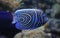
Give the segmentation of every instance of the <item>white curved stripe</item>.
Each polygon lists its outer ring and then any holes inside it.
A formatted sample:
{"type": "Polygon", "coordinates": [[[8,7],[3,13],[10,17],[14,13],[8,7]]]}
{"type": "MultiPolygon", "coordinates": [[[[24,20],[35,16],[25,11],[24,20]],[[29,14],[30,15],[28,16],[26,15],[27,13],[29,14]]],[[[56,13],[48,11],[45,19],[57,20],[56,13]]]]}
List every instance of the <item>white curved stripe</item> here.
{"type": "Polygon", "coordinates": [[[23,21],[20,22],[24,22],[24,21],[24,18],[22,17],[20,17],[19,20],[22,19],[23,19],[23,21]]]}
{"type": "Polygon", "coordinates": [[[38,9],[21,9],[14,12],[16,13],[22,11],[36,11],[34,10],[38,11],[43,12],[42,10],[38,9]]]}
{"type": "Polygon", "coordinates": [[[24,24],[25,25],[29,24],[29,23],[32,19],[32,18],[29,14],[23,13],[24,14],[25,14],[30,17],[30,21],[29,19],[28,23],[24,24]]]}

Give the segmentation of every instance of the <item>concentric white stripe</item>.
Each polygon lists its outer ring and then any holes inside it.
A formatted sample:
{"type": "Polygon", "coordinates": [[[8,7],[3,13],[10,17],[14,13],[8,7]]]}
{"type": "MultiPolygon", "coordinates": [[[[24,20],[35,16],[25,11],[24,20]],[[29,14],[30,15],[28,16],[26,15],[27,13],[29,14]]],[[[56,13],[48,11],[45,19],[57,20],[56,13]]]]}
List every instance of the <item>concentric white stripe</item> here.
{"type": "MultiPolygon", "coordinates": [[[[29,14],[23,13],[21,14],[24,14],[30,17],[30,20],[25,24],[23,25],[26,25],[30,23],[32,19],[32,18],[29,14]]],[[[26,20],[27,20],[27,19],[26,18],[26,20]]]]}

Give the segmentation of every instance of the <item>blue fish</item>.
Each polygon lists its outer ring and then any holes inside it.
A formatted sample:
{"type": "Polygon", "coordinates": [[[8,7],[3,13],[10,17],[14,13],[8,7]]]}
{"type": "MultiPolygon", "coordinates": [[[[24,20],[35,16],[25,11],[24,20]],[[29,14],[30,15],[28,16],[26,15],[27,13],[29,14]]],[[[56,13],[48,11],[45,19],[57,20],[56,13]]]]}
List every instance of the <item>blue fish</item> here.
{"type": "Polygon", "coordinates": [[[26,30],[31,29],[29,30],[35,29],[41,26],[47,22],[48,20],[48,19],[45,14],[44,14],[42,10],[38,9],[19,9],[21,10],[17,10],[14,14],[13,22],[11,23],[16,23],[16,25],[15,25],[17,29],[22,30],[26,30]]]}

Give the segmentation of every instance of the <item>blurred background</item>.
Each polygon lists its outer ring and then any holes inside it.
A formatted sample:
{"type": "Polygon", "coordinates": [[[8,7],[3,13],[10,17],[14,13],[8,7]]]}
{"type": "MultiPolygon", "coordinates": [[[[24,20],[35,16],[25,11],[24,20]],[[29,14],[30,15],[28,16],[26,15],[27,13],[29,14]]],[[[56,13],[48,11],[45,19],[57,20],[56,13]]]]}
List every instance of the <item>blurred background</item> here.
{"type": "Polygon", "coordinates": [[[18,9],[22,9],[29,8],[33,8],[40,9],[44,11],[44,13],[48,13],[48,15],[50,11],[51,13],[51,10],[54,5],[55,3],[56,5],[56,0],[0,0],[2,2],[5,4],[5,3],[8,4],[8,5],[11,9],[11,11],[14,11],[18,9]]]}
{"type": "MultiPolygon", "coordinates": [[[[39,9],[43,11],[44,14],[46,14],[47,17],[49,18],[49,21],[50,19],[54,19],[54,20],[58,18],[60,18],[58,15],[57,17],[53,16],[59,12],[60,12],[60,0],[0,0],[0,10],[5,10],[6,12],[10,12],[13,15],[15,11],[20,9],[31,9],[34,8],[34,9],[39,9]]],[[[50,33],[51,30],[49,29],[50,28],[50,26],[45,26],[45,27],[42,27],[42,30],[44,28],[44,32],[46,34],[42,35],[42,37],[44,36],[44,38],[52,38],[51,35],[50,35],[51,33],[50,33]]],[[[14,31],[10,33],[12,33],[15,32],[14,35],[11,36],[11,37],[9,36],[10,38],[14,36],[15,36],[14,38],[22,38],[22,37],[24,38],[22,32],[18,30],[18,32],[17,31],[16,32],[14,31]],[[19,33],[19,34],[16,35],[16,33],[19,33]],[[21,37],[18,37],[21,36],[21,37]],[[19,34],[21,34],[19,35],[19,34]],[[20,32],[20,33],[19,32],[20,32]],[[15,35],[16,35],[16,36],[15,35]]],[[[1,38],[7,38],[6,37],[2,35],[0,36],[1,38]]],[[[60,38],[60,37],[57,36],[57,35],[54,36],[54,38],[60,38]],[[55,37],[55,36],[57,36],[57,37],[55,37]]],[[[40,30],[37,29],[35,29],[38,30],[37,32],[40,32],[40,30]]],[[[27,33],[29,34],[30,31],[27,31],[27,33]]],[[[38,38],[38,37],[41,38],[41,37],[38,36],[36,38],[38,38]]],[[[35,31],[33,30],[33,32],[32,33],[34,33],[35,31]]],[[[53,33],[52,33],[52,36],[53,36],[53,33]]],[[[16,31],[17,29],[15,29],[16,31]]],[[[27,38],[26,36],[25,38],[27,38]]],[[[23,32],[24,33],[25,31],[23,32]]],[[[32,36],[31,37],[32,38],[32,36]]],[[[59,24],[60,24],[60,23],[59,24]]],[[[60,26],[59,26],[60,27],[60,26]]],[[[14,30],[14,29],[13,29],[14,30]]],[[[6,32],[7,33],[7,32],[6,32]]],[[[59,33],[58,33],[59,34],[59,33]]]]}

